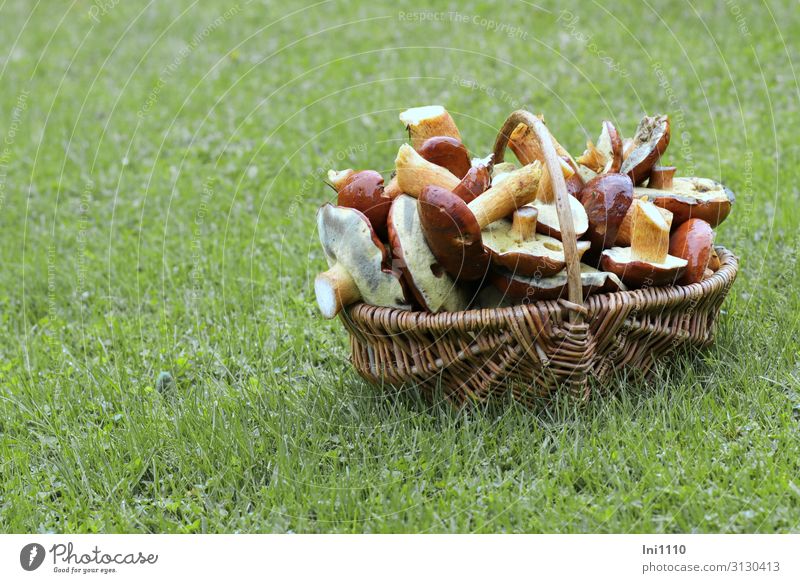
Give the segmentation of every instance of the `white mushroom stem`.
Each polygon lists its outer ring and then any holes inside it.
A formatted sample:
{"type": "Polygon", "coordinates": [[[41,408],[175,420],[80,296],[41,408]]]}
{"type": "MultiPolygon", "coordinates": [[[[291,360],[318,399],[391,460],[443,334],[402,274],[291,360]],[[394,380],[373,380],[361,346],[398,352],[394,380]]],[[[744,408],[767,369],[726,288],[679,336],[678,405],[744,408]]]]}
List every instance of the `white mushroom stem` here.
{"type": "Polygon", "coordinates": [[[414,148],[418,149],[427,138],[437,136],[444,136],[451,137],[461,140],[460,133],[454,121],[445,108],[439,105],[432,105],[407,109],[400,114],[399,119],[406,126],[414,148]]]}
{"type": "Polygon", "coordinates": [[[668,256],[670,226],[653,203],[638,200],[632,215],[631,259],[659,264],[664,263],[668,256]]]}
{"type": "Polygon", "coordinates": [[[317,275],[314,285],[315,293],[318,305],[324,317],[330,319],[335,317],[344,307],[360,300],[361,294],[356,283],[341,263],[337,263],[327,271],[317,275]]]}
{"type": "Polygon", "coordinates": [[[513,235],[518,242],[527,241],[535,237],[537,223],[538,211],[535,207],[522,207],[514,212],[511,229],[513,235]]]}
{"type": "Polygon", "coordinates": [[[494,222],[509,215],[517,209],[530,202],[534,199],[542,172],[541,164],[537,161],[512,172],[501,183],[490,188],[467,205],[475,217],[478,224],[481,229],[494,222]]]}
{"type": "Polygon", "coordinates": [[[438,186],[453,191],[458,185],[461,180],[445,168],[432,163],[426,160],[407,144],[403,144],[399,150],[395,162],[397,183],[401,192],[417,198],[421,195],[423,189],[429,185],[438,186]]]}

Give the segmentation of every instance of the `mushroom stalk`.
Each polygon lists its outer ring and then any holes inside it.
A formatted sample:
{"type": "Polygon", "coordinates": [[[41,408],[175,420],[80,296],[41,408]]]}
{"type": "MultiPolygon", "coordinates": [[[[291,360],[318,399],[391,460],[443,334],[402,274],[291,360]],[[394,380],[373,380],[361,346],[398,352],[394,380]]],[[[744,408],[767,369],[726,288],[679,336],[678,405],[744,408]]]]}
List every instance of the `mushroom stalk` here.
{"type": "Polygon", "coordinates": [[[317,275],[314,286],[318,305],[324,317],[329,319],[335,317],[344,307],[360,300],[361,294],[356,283],[345,267],[337,263],[328,270],[317,275]]]}
{"type": "Polygon", "coordinates": [[[514,212],[512,223],[511,230],[516,240],[520,242],[530,240],[535,238],[538,213],[537,209],[533,207],[523,207],[514,212]]]}
{"type": "Polygon", "coordinates": [[[673,179],[677,169],[673,166],[654,166],[651,172],[648,184],[648,188],[667,190],[671,189],[673,186],[673,179]]]}
{"type": "Polygon", "coordinates": [[[433,185],[452,191],[460,184],[461,180],[445,168],[432,163],[423,158],[420,154],[407,144],[403,144],[399,150],[395,162],[397,183],[401,192],[409,195],[418,198],[426,186],[433,185]]]}
{"type": "Polygon", "coordinates": [[[515,210],[532,201],[535,197],[542,174],[542,166],[537,160],[512,173],[498,185],[491,187],[467,205],[481,229],[496,221],[509,215],[515,210]]]}
{"type": "Polygon", "coordinates": [[[420,148],[427,138],[437,136],[444,136],[461,139],[460,133],[453,119],[444,107],[437,105],[432,105],[407,109],[400,114],[399,119],[406,126],[415,149],[420,148]]]}
{"type": "Polygon", "coordinates": [[[638,201],[633,210],[632,222],[633,226],[631,238],[631,259],[659,264],[663,264],[668,256],[670,227],[664,217],[652,203],[638,201]]]}
{"type": "MultiPolygon", "coordinates": [[[[531,128],[526,123],[518,123],[508,137],[508,146],[522,164],[527,164],[535,160],[543,160],[544,154],[538,141],[531,128]]],[[[555,138],[551,133],[551,139],[557,155],[562,158],[565,157],[572,161],[572,157],[555,138]]],[[[506,128],[504,127],[499,134],[502,136],[506,128]]],[[[513,114],[506,123],[513,119],[513,114]]],[[[538,116],[540,120],[543,117],[538,116]]]]}

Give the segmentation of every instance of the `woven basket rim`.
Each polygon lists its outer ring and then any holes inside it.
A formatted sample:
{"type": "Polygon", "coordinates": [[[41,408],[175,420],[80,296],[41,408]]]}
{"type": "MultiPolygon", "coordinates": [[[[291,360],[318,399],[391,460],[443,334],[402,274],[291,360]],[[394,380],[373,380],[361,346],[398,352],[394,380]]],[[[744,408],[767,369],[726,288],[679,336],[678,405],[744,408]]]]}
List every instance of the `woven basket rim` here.
{"type": "Polygon", "coordinates": [[[480,308],[461,311],[432,313],[423,311],[412,311],[369,305],[362,302],[349,306],[341,312],[342,317],[359,321],[371,321],[382,320],[387,323],[394,322],[397,328],[412,328],[439,325],[446,323],[453,325],[460,324],[469,328],[472,324],[485,325],[488,320],[502,320],[519,314],[519,309],[543,308],[552,313],[560,315],[562,311],[577,310],[584,314],[592,312],[599,303],[614,298],[626,298],[630,301],[642,306],[658,303],[658,296],[662,301],[677,300],[684,301],[700,298],[717,288],[730,284],[738,269],[738,257],[724,246],[714,246],[720,258],[720,268],[709,278],[695,284],[644,288],[591,295],[585,299],[582,306],[572,304],[563,298],[525,303],[501,308],[480,308]]]}

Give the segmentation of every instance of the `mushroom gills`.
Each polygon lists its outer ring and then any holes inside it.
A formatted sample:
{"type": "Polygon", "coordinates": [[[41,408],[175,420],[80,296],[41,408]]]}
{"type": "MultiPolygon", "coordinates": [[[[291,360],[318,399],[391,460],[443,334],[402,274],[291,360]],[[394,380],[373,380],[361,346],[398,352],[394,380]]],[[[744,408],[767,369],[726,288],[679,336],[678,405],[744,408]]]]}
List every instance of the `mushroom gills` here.
{"type": "Polygon", "coordinates": [[[372,305],[402,309],[411,309],[405,299],[398,275],[384,267],[387,257],[386,249],[378,238],[365,215],[356,209],[325,204],[317,212],[317,225],[321,243],[330,269],[318,275],[315,281],[315,292],[320,309],[325,317],[332,318],[345,306],[360,300],[372,305]]]}

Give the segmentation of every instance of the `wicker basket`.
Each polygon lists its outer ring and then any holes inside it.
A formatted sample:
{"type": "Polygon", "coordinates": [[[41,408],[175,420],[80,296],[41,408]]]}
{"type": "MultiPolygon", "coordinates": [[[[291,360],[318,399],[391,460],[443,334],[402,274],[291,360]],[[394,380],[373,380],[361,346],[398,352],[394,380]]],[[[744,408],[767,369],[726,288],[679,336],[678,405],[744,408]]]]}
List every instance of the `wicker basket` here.
{"type": "MultiPolygon", "coordinates": [[[[683,286],[658,287],[590,296],[584,301],[572,219],[569,208],[566,187],[551,139],[542,139],[545,160],[553,181],[567,264],[569,297],[504,308],[433,314],[356,304],[343,311],[340,317],[350,334],[353,364],[360,375],[372,383],[396,386],[414,382],[430,400],[441,390],[446,398],[456,403],[488,401],[510,389],[517,400],[530,404],[537,398],[550,396],[563,389],[579,399],[589,399],[593,388],[602,387],[614,371],[629,366],[646,373],[654,363],[683,346],[705,347],[713,341],[715,321],[722,303],[737,274],[738,259],[724,247],[716,247],[722,265],[714,275],[700,283],[683,286]]],[[[501,130],[495,145],[495,162],[502,161],[509,134],[521,118],[543,136],[550,136],[542,122],[527,112],[515,112],[501,130]]]]}

